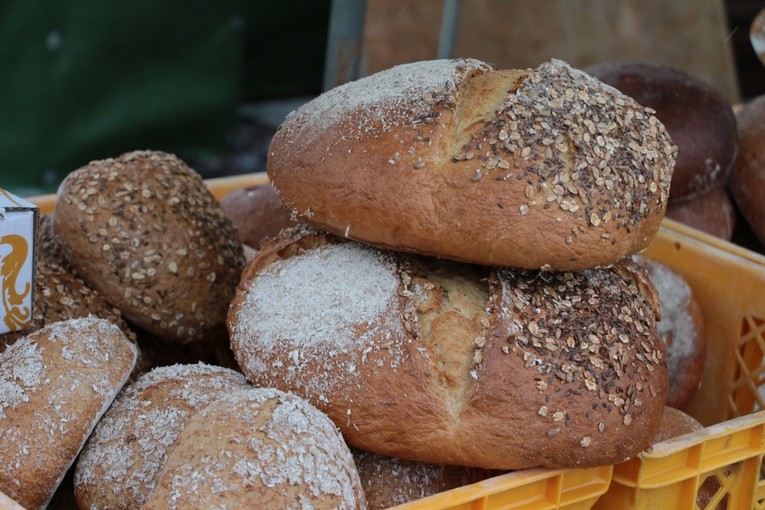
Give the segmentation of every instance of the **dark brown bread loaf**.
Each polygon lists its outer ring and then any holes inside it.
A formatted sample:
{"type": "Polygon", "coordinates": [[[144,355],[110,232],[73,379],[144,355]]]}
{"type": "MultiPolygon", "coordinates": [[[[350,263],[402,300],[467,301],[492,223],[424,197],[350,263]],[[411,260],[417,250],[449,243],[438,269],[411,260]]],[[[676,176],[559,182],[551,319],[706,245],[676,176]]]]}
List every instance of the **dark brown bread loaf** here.
{"type": "Polygon", "coordinates": [[[661,417],[667,393],[665,347],[654,329],[659,302],[648,279],[637,265],[628,260],[604,269],[560,273],[489,268],[387,252],[306,229],[298,229],[265,243],[246,269],[228,318],[232,347],[244,374],[257,386],[271,386],[303,396],[334,420],[352,447],[409,460],[507,470],[535,466],[566,467],[616,463],[649,447],[661,417]]]}
{"type": "Polygon", "coordinates": [[[737,117],[740,142],[739,153],[730,178],[730,190],[742,213],[761,243],[765,244],[765,96],[761,96],[745,104],[739,111],[737,117]]]}
{"type": "Polygon", "coordinates": [[[227,508],[307,509],[326,510],[366,510],[366,504],[352,456],[335,425],[321,412],[297,396],[271,389],[253,388],[229,393],[191,417],[170,453],[158,477],[158,484],[143,510],[227,508]]]}
{"type": "Polygon", "coordinates": [[[666,211],[666,217],[725,240],[731,240],[734,232],[736,214],[732,203],[723,186],[716,186],[710,190],[687,200],[670,202],[666,211]]]}
{"type": "Polygon", "coordinates": [[[75,474],[75,492],[79,507],[83,509],[139,509],[147,500],[156,486],[158,474],[180,435],[191,418],[209,404],[222,398],[227,393],[249,387],[242,375],[229,369],[201,364],[191,365],[177,365],[158,368],[146,374],[125,389],[99,423],[86,445],[78,461],[75,474]]]}
{"type": "Polygon", "coordinates": [[[664,127],[651,112],[620,92],[555,59],[531,70],[496,71],[481,61],[461,59],[420,62],[396,67],[333,89],[300,108],[280,126],[269,148],[268,174],[283,203],[302,221],[345,237],[385,248],[483,264],[533,269],[573,270],[611,264],[646,247],[657,232],[667,204],[675,150],[664,127]]]}
{"type": "Polygon", "coordinates": [[[725,183],[736,155],[737,145],[736,121],[731,104],[720,92],[708,84],[681,71],[662,64],[646,62],[613,62],[590,67],[584,70],[601,81],[614,87],[652,110],[664,125],[678,149],[677,160],[671,182],[670,201],[681,200],[710,190],[725,183]]]}
{"type": "Polygon", "coordinates": [[[81,318],[51,324],[16,341],[0,354],[0,490],[29,509],[44,508],[72,464],[99,419],[109,406],[133,369],[136,359],[135,347],[116,326],[103,319],[81,318]]]}
{"type": "Polygon", "coordinates": [[[198,174],[174,156],[159,152],[139,151],[125,154],[117,158],[94,162],[70,174],[61,184],[53,218],[53,231],[64,254],[78,275],[113,305],[119,308],[128,320],[164,339],[182,342],[203,338],[221,328],[244,261],[242,249],[233,226],[198,174]]]}

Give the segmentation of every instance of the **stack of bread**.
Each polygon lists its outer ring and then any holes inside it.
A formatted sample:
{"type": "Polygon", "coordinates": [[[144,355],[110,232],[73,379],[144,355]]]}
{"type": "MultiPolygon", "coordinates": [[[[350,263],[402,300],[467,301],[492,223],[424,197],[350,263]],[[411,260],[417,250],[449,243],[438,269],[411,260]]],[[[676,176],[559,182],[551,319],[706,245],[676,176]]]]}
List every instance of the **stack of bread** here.
{"type": "Polygon", "coordinates": [[[72,482],[80,508],[200,508],[232,503],[286,508],[298,502],[324,508],[376,508],[512,469],[582,467],[618,463],[650,446],[660,426],[668,393],[667,350],[656,329],[661,310],[656,291],[644,270],[631,259],[652,241],[667,207],[676,149],[652,110],[560,61],[551,61],[532,70],[500,71],[473,59],[412,63],[336,88],[297,110],[278,130],[270,148],[268,173],[276,193],[298,224],[264,241],[245,267],[242,238],[197,175],[172,155],[143,151],[89,164],[65,179],[40,243],[50,264],[49,303],[34,325],[41,330],[13,340],[0,357],[0,441],[10,442],[0,453],[0,491],[35,509],[47,501],[82,448],[72,482]],[[190,363],[221,347],[234,356],[229,367],[190,363]],[[74,306],[54,307],[56,293],[79,287],[66,299],[74,306]],[[365,469],[357,471],[350,447],[365,469]],[[82,316],[96,309],[103,319],[82,316]]]}
{"type": "Polygon", "coordinates": [[[504,470],[535,467],[578,467],[617,463],[650,446],[667,400],[666,348],[655,330],[660,311],[654,288],[644,272],[629,257],[650,244],[665,213],[676,149],[655,114],[622,93],[557,60],[525,71],[496,70],[481,61],[462,59],[404,65],[334,89],[292,113],[278,130],[269,149],[268,175],[283,203],[305,224],[261,244],[259,253],[247,264],[227,319],[232,347],[240,367],[251,383],[297,393],[329,415],[352,447],[406,460],[504,470]]]}

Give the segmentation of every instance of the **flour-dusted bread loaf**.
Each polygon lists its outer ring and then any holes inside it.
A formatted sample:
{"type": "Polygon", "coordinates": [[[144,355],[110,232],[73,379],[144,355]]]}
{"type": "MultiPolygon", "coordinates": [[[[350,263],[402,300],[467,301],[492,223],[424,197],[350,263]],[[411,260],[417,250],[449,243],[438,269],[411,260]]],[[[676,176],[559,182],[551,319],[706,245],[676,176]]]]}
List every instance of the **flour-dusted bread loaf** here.
{"type": "Polygon", "coordinates": [[[296,110],[278,129],[269,148],[268,174],[283,203],[303,221],[342,236],[386,248],[482,264],[534,269],[572,270],[611,264],[646,247],[656,234],[667,204],[675,150],[667,132],[652,112],[618,91],[556,59],[529,70],[497,70],[478,60],[461,59],[420,62],[398,66],[331,90],[296,110]]]}
{"type": "Polygon", "coordinates": [[[651,109],[666,128],[677,147],[677,160],[671,182],[670,202],[686,199],[707,192],[714,187],[724,185],[727,179],[737,152],[736,120],[731,104],[720,91],[706,83],[680,70],[659,63],[623,61],[600,64],[584,69],[590,74],[633,98],[639,103],[651,109]]]}
{"type": "Polygon", "coordinates": [[[662,442],[680,436],[704,429],[703,425],[694,418],[682,411],[666,405],[659,429],[654,439],[654,443],[662,442]]]}
{"type": "Polygon", "coordinates": [[[221,328],[244,262],[242,248],[233,226],[198,174],[174,156],[160,152],[136,151],[111,159],[96,161],[68,175],[61,184],[53,218],[53,231],[64,255],[78,275],[134,323],[166,340],[185,342],[206,337],[221,328]]]}
{"type": "Polygon", "coordinates": [[[591,466],[618,462],[648,447],[662,415],[667,390],[665,346],[656,333],[657,296],[644,273],[629,260],[609,268],[572,272],[513,271],[383,251],[307,229],[283,231],[281,236],[265,244],[245,270],[228,318],[232,347],[244,374],[257,386],[271,386],[303,396],[331,417],[352,447],[409,460],[507,470],[538,466],[558,467],[591,466]]]}
{"type": "Polygon", "coordinates": [[[127,379],[136,362],[136,349],[118,327],[103,319],[82,318],[53,323],[18,340],[0,354],[0,490],[29,509],[44,508],[77,456],[94,427],[127,379]]]}
{"type": "Polygon", "coordinates": [[[408,461],[363,451],[355,450],[353,455],[367,502],[369,510],[383,510],[452,489],[465,486],[502,473],[497,471],[458,466],[452,466],[408,461]]]}
{"type": "Polygon", "coordinates": [[[693,294],[692,290],[683,276],[667,265],[640,255],[637,260],[646,270],[658,293],[663,314],[661,321],[657,325],[657,332],[667,345],[667,363],[669,375],[669,391],[667,405],[681,409],[689,402],[696,393],[702,378],[706,358],[707,336],[703,310],[693,294]]]}
{"type": "Polygon", "coordinates": [[[153,370],[125,388],[99,423],[80,456],[75,470],[75,493],[80,509],[138,509],[147,501],[156,484],[156,478],[177,439],[190,419],[209,404],[234,391],[249,387],[240,373],[225,368],[201,364],[162,367],[153,370]]]}
{"type": "Polygon", "coordinates": [[[341,510],[365,510],[366,506],[362,489],[352,456],[340,433],[328,417],[299,397],[272,389],[252,388],[227,394],[192,417],[178,439],[159,475],[157,485],[144,510],[207,508],[241,508],[341,510]]]}

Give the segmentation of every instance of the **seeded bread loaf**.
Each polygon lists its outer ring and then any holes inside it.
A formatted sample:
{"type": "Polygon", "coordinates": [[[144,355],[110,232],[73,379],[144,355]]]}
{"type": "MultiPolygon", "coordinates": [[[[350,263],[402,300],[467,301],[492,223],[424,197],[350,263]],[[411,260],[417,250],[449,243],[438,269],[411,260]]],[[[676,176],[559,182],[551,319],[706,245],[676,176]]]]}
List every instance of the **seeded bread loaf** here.
{"type": "Polygon", "coordinates": [[[561,467],[592,466],[619,462],[649,446],[660,419],[667,393],[665,346],[656,333],[657,298],[645,274],[628,260],[609,268],[576,272],[513,271],[386,252],[307,229],[296,229],[266,243],[245,270],[228,318],[232,349],[245,375],[257,386],[270,386],[302,395],[332,418],[352,447],[409,460],[507,470],[536,466],[561,467]]]}
{"type": "Polygon", "coordinates": [[[103,319],[83,318],[53,323],[18,340],[0,354],[0,490],[29,509],[44,508],[77,456],[99,418],[105,412],[133,369],[136,359],[135,347],[116,326],[103,319]]]}
{"type": "Polygon", "coordinates": [[[643,105],[654,110],[657,117],[663,123],[677,147],[677,160],[672,178],[670,192],[670,202],[686,199],[708,191],[714,187],[723,185],[727,179],[737,151],[736,119],[730,102],[717,90],[708,84],[677,69],[661,64],[646,62],[611,62],[590,67],[584,70],[601,81],[614,87],[643,105]]]}
{"type": "Polygon", "coordinates": [[[330,510],[365,510],[366,506],[358,475],[350,452],[334,424],[314,407],[296,396],[271,389],[253,388],[229,393],[191,417],[170,453],[158,477],[157,486],[143,510],[230,508],[303,509],[330,510]]]}
{"type": "Polygon", "coordinates": [[[190,419],[209,404],[222,398],[225,394],[248,387],[243,375],[228,369],[201,364],[193,365],[177,365],[158,368],[146,374],[125,389],[99,423],[82,452],[75,470],[75,493],[80,509],[139,509],[148,499],[155,487],[157,476],[179,436],[190,419]]]}
{"type": "Polygon", "coordinates": [[[630,98],[556,59],[533,70],[496,71],[482,61],[462,59],[409,63],[330,90],[297,110],[278,129],[269,148],[268,174],[283,203],[302,221],[345,237],[386,248],[482,264],[534,269],[572,270],[610,264],[646,248],[658,230],[667,202],[675,149],[663,126],[650,112],[630,98]]]}
{"type": "Polygon", "coordinates": [[[166,340],[186,342],[212,335],[223,326],[227,309],[244,263],[242,248],[233,226],[198,174],[174,156],[160,152],[136,151],[116,158],[93,162],[67,176],[61,184],[53,217],[53,230],[62,251],[76,273],[135,324],[166,340]]]}
{"type": "Polygon", "coordinates": [[[667,405],[681,409],[689,402],[696,393],[702,378],[706,359],[707,337],[703,311],[686,280],[675,270],[663,263],[640,256],[636,259],[646,270],[657,291],[662,309],[662,319],[656,326],[660,338],[667,344],[667,362],[669,377],[669,391],[667,405]]]}

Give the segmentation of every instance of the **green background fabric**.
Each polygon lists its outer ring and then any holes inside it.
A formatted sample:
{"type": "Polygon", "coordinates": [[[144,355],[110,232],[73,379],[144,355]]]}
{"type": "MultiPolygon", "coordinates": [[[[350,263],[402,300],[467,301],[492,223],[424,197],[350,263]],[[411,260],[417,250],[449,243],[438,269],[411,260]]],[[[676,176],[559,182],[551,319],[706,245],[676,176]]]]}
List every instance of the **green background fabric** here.
{"type": "Polygon", "coordinates": [[[237,103],[275,96],[319,92],[330,2],[246,2],[239,0],[193,1],[167,0],[133,0],[121,2],[35,0],[0,1],[0,186],[23,195],[53,191],[66,174],[90,161],[137,149],[154,149],[197,155],[225,150],[225,136],[234,124],[237,103]]]}

